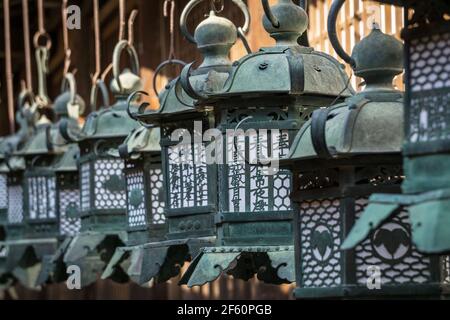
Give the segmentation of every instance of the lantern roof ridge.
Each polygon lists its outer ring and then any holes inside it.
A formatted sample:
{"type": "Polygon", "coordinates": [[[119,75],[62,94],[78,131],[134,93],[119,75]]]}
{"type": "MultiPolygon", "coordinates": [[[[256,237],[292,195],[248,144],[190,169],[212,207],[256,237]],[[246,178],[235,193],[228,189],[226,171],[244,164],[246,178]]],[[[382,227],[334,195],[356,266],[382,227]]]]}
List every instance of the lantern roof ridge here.
{"type": "Polygon", "coordinates": [[[352,97],[348,98],[342,103],[321,110],[323,117],[318,116],[307,121],[300,130],[295,138],[286,161],[294,161],[321,158],[328,158],[318,152],[318,144],[328,151],[330,158],[337,159],[360,155],[400,153],[403,141],[403,93],[398,90],[379,92],[362,92],[352,97]]]}
{"type": "Polygon", "coordinates": [[[119,146],[117,152],[114,156],[120,156],[124,158],[128,158],[135,159],[139,158],[142,154],[147,153],[157,153],[161,151],[160,142],[160,127],[148,128],[141,126],[140,127],[133,129],[125,140],[122,145],[119,146]]]}
{"type": "MultiPolygon", "coordinates": [[[[126,137],[133,129],[137,128],[139,124],[128,115],[127,104],[126,99],[120,98],[113,106],[103,108],[90,114],[89,115],[82,129],[84,136],[81,140],[90,139],[107,138],[122,137],[126,137]]],[[[131,105],[130,110],[136,110],[136,105],[131,105]]]]}
{"type": "Polygon", "coordinates": [[[75,172],[79,169],[77,169],[77,164],[79,156],[79,148],[77,144],[73,143],[68,145],[67,146],[66,151],[59,155],[55,161],[53,166],[53,170],[56,172],[75,172]]]}
{"type": "Polygon", "coordinates": [[[263,96],[273,96],[274,93],[292,96],[324,96],[332,100],[339,95],[344,98],[354,94],[354,90],[349,84],[348,77],[342,64],[333,57],[321,52],[317,52],[313,48],[297,46],[287,47],[276,46],[274,47],[262,48],[257,52],[246,55],[234,63],[229,76],[221,89],[207,91],[205,100],[214,99],[226,99],[232,96],[239,96],[245,94],[263,96]]]}

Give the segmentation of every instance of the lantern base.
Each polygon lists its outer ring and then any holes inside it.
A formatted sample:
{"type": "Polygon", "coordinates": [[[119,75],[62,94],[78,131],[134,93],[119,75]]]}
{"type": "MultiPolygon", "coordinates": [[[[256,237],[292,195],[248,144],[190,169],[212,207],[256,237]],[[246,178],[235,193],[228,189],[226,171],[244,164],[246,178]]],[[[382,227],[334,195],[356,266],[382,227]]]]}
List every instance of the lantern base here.
{"type": "Polygon", "coordinates": [[[223,273],[246,281],[252,278],[256,274],[258,279],[266,283],[275,284],[290,283],[295,281],[295,271],[294,267],[295,263],[293,246],[250,246],[246,247],[242,246],[226,246],[222,247],[203,248],[201,252],[192,262],[180,281],[180,284],[185,284],[189,287],[200,286],[217,279],[223,273]]]}
{"type": "Polygon", "coordinates": [[[42,267],[42,262],[45,256],[54,254],[57,248],[57,241],[54,237],[47,239],[36,239],[16,240],[4,242],[8,249],[5,264],[5,271],[13,275],[17,279],[20,284],[29,289],[34,290],[39,290],[40,288],[36,282],[42,267]]]}
{"type": "Polygon", "coordinates": [[[181,267],[184,263],[197,255],[201,248],[214,245],[215,241],[215,237],[204,237],[206,238],[189,239],[171,240],[140,245],[117,248],[114,255],[110,261],[102,276],[102,279],[110,278],[118,272],[127,274],[130,280],[142,286],[147,285],[151,280],[160,283],[178,275],[181,267]]]}
{"type": "Polygon", "coordinates": [[[294,297],[297,299],[370,299],[378,297],[385,299],[390,298],[394,299],[403,298],[422,298],[438,299],[442,296],[448,294],[448,288],[437,283],[432,283],[430,284],[415,284],[393,285],[381,285],[381,289],[368,289],[368,287],[360,285],[351,285],[335,287],[319,288],[298,288],[294,289],[294,297]]]}

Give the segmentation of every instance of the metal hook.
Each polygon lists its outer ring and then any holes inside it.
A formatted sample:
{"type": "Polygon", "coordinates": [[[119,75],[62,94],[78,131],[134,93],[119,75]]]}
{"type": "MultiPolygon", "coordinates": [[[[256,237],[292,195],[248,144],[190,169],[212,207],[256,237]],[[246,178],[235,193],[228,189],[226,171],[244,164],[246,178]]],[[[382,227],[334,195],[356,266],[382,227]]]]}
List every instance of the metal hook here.
{"type": "Polygon", "coordinates": [[[275,29],[280,27],[280,24],[278,20],[274,15],[270,7],[268,0],[262,0],[262,4],[264,12],[267,18],[275,29]]]}
{"type": "MultiPolygon", "coordinates": [[[[154,127],[153,125],[149,125],[145,123],[144,123],[137,117],[135,113],[131,112],[131,104],[136,96],[138,95],[142,95],[149,96],[148,92],[142,91],[136,91],[134,92],[128,96],[127,101],[127,112],[130,118],[131,118],[136,121],[142,126],[149,129],[154,127]]],[[[144,111],[150,104],[146,102],[142,102],[138,108],[138,114],[142,114],[144,111]]]]}
{"type": "Polygon", "coordinates": [[[345,0],[335,0],[332,4],[330,8],[327,24],[329,39],[334,49],[338,55],[340,57],[354,69],[356,67],[356,63],[354,59],[346,53],[340,43],[337,35],[336,26],[337,17],[340,10],[345,2],[345,0]]]}
{"type": "Polygon", "coordinates": [[[156,95],[159,96],[159,93],[156,87],[156,83],[157,77],[161,71],[163,69],[167,66],[169,65],[173,65],[177,64],[183,66],[183,68],[186,64],[184,61],[176,59],[169,59],[159,64],[155,70],[152,81],[153,87],[153,89],[156,95]]]}
{"type": "Polygon", "coordinates": [[[127,40],[122,40],[117,43],[114,49],[113,56],[113,61],[112,66],[114,79],[115,79],[118,85],[120,91],[122,91],[122,86],[119,78],[120,72],[120,58],[121,54],[124,49],[128,52],[130,59],[132,72],[137,75],[139,75],[140,66],[139,64],[138,55],[134,47],[130,45],[127,40]]]}

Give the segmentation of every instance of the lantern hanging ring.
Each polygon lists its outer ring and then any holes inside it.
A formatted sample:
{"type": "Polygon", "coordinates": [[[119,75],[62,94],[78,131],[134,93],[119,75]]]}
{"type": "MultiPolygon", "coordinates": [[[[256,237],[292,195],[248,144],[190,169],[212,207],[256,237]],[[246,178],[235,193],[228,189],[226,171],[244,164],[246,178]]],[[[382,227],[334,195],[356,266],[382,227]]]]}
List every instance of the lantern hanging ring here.
{"type": "Polygon", "coordinates": [[[275,17],[270,7],[268,0],[262,0],[262,4],[265,15],[270,22],[274,28],[279,28],[280,26],[279,20],[275,17]]]}
{"type": "Polygon", "coordinates": [[[153,89],[156,95],[159,96],[159,93],[156,85],[157,81],[156,81],[159,74],[164,68],[170,65],[179,65],[183,67],[187,65],[186,64],[184,61],[176,59],[171,59],[167,60],[158,65],[154,73],[152,83],[153,85],[153,89]]]}
{"type": "Polygon", "coordinates": [[[327,24],[328,33],[330,42],[338,55],[340,57],[354,69],[356,67],[356,63],[354,59],[345,52],[339,41],[337,34],[336,27],[337,17],[340,10],[345,2],[345,0],[335,0],[332,4],[330,8],[327,24]]]}
{"type": "MultiPolygon", "coordinates": [[[[137,117],[135,113],[131,112],[131,104],[133,100],[134,100],[136,96],[141,95],[149,96],[148,92],[142,91],[135,91],[128,96],[127,101],[127,112],[130,118],[131,118],[136,121],[142,126],[148,129],[154,128],[154,125],[150,125],[143,122],[137,117]]],[[[142,102],[138,108],[138,114],[142,114],[146,108],[150,105],[148,102],[142,102]]]]}
{"type": "Polygon", "coordinates": [[[101,96],[102,98],[103,106],[109,106],[109,103],[110,104],[108,91],[105,82],[101,79],[97,79],[95,83],[92,85],[90,93],[90,104],[92,109],[96,111],[97,101],[97,97],[99,89],[100,89],[101,96]]]}
{"type": "MultiPolygon", "coordinates": [[[[189,31],[187,27],[187,19],[189,15],[193,8],[205,0],[191,0],[186,6],[183,11],[180,18],[180,27],[181,31],[187,40],[192,43],[196,44],[196,41],[193,35],[189,31]]],[[[244,15],[245,20],[243,26],[241,27],[243,35],[248,32],[250,25],[250,14],[248,8],[245,3],[241,0],[231,0],[241,11],[244,15]]],[[[242,40],[241,36],[238,31],[238,35],[242,40]]]]}
{"type": "Polygon", "coordinates": [[[120,91],[122,91],[122,86],[119,78],[120,72],[120,58],[123,50],[127,49],[126,50],[130,58],[131,70],[134,74],[139,75],[140,66],[139,64],[138,55],[134,47],[129,45],[129,42],[126,40],[121,40],[116,46],[113,53],[113,59],[112,66],[113,76],[117,83],[120,91]]]}

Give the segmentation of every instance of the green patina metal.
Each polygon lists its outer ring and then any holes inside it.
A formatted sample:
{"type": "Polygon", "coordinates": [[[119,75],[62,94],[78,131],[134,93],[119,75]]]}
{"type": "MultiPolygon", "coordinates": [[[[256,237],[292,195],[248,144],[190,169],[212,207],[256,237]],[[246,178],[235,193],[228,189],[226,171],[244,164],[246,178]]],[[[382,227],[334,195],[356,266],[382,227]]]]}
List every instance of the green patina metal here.
{"type": "MultiPolygon", "coordinates": [[[[218,209],[215,219],[217,230],[216,247],[204,249],[196,258],[182,278],[181,283],[190,286],[201,285],[216,280],[221,272],[246,281],[256,275],[262,281],[275,284],[295,282],[294,269],[293,232],[291,219],[293,211],[289,198],[292,179],[290,170],[281,169],[270,176],[263,172],[270,166],[264,164],[263,153],[275,160],[286,157],[295,134],[315,109],[325,106],[349,96],[353,93],[342,65],[330,56],[299,45],[298,40],[307,29],[308,19],[306,12],[289,0],[283,0],[271,8],[263,1],[267,13],[263,18],[264,28],[276,42],[275,46],[261,49],[255,53],[251,53],[232,64],[232,69],[223,85],[195,95],[197,109],[210,108],[214,112],[218,134],[224,140],[221,152],[224,156],[224,164],[217,164],[218,191],[217,195],[218,209]],[[245,154],[247,161],[243,160],[239,153],[245,154]],[[271,22],[268,17],[273,17],[271,22]]],[[[191,83],[190,78],[181,82],[187,86],[191,83]]],[[[195,88],[185,88],[186,92],[195,92],[195,88]]],[[[204,80],[208,84],[211,75],[204,80]]]]}
{"type": "Polygon", "coordinates": [[[403,138],[403,105],[402,93],[393,89],[392,78],[403,71],[402,44],[393,37],[385,35],[375,26],[371,33],[355,46],[351,58],[345,53],[337,41],[335,24],[337,13],[345,1],[340,0],[334,2],[330,11],[329,28],[330,39],[338,54],[353,67],[355,74],[364,79],[366,86],[364,90],[340,104],[314,112],[312,119],[301,128],[293,144],[289,157],[283,164],[294,171],[294,189],[290,198],[297,203],[298,211],[294,218],[297,286],[293,294],[299,299],[334,297],[356,297],[424,295],[438,297],[442,289],[441,271],[444,266],[438,257],[424,256],[411,242],[411,226],[406,212],[397,210],[399,206],[388,202],[375,204],[369,196],[377,192],[397,193],[404,178],[401,163],[401,150],[403,138]],[[381,290],[370,290],[366,284],[370,274],[369,266],[378,267],[381,273],[381,290]],[[345,251],[340,248],[352,248],[345,251]]]}
{"type": "Polygon", "coordinates": [[[24,91],[19,95],[18,110],[16,114],[16,119],[19,129],[15,134],[5,137],[0,138],[0,236],[0,289],[6,289],[15,284],[17,279],[7,267],[7,262],[9,249],[7,244],[8,236],[7,232],[8,226],[8,217],[13,215],[17,210],[20,216],[23,215],[22,196],[22,186],[21,184],[23,172],[25,168],[25,164],[23,158],[14,156],[14,152],[23,147],[26,141],[33,133],[33,115],[30,109],[30,102],[28,101],[31,96],[28,92],[24,91]]]}
{"type": "MultiPolygon", "coordinates": [[[[157,282],[165,281],[179,274],[182,265],[197,255],[201,248],[213,245],[215,240],[215,230],[214,217],[217,210],[216,192],[217,188],[216,167],[205,162],[207,144],[202,139],[202,130],[207,130],[214,127],[214,115],[206,108],[197,109],[194,104],[195,100],[183,88],[181,76],[170,82],[159,95],[160,105],[159,110],[142,112],[135,115],[138,120],[147,124],[159,126],[161,131],[161,144],[163,183],[167,229],[164,241],[143,243],[139,249],[127,252],[129,273],[134,273],[139,282],[144,283],[153,278],[157,282]],[[189,132],[192,139],[184,139],[182,132],[189,132]],[[194,122],[200,123],[201,128],[196,127],[194,122]],[[138,265],[132,261],[139,261],[138,265]]],[[[236,29],[230,21],[217,15],[212,11],[207,18],[198,25],[193,36],[187,33],[188,40],[195,43],[203,56],[203,60],[199,67],[194,70],[189,78],[190,88],[194,88],[196,93],[202,93],[222,87],[227,78],[232,67],[228,57],[229,50],[236,41],[236,29]]],[[[192,9],[200,2],[191,0],[182,12],[180,26],[186,32],[186,19],[192,9]]],[[[243,11],[246,18],[245,32],[249,21],[247,8],[241,1],[235,1],[243,11]]],[[[117,252],[116,261],[124,258],[117,252]]],[[[164,61],[161,67],[169,63],[164,61]]]]}
{"type": "Polygon", "coordinates": [[[164,205],[163,182],[161,160],[160,133],[159,127],[149,128],[143,127],[133,130],[118,150],[120,154],[125,160],[124,176],[127,182],[127,229],[128,237],[126,246],[117,248],[101,278],[108,278],[119,272],[126,274],[133,281],[141,285],[147,284],[155,274],[153,270],[157,265],[154,259],[150,257],[145,249],[145,244],[164,240],[167,231],[167,227],[164,214],[164,205]]]}
{"type": "MultiPolygon", "coordinates": [[[[117,101],[111,106],[105,106],[89,115],[81,132],[72,131],[66,123],[61,129],[64,135],[70,137],[77,142],[80,150],[79,168],[80,205],[81,229],[74,236],[63,255],[63,260],[66,265],[78,265],[81,270],[81,287],[87,286],[99,278],[113,255],[117,247],[122,246],[127,242],[126,189],[126,181],[123,171],[125,162],[115,154],[118,147],[129,134],[139,126],[128,114],[128,108],[126,99],[130,93],[141,88],[141,81],[139,77],[139,64],[135,50],[127,41],[123,40],[116,45],[113,55],[113,68],[114,78],[111,84],[110,88],[117,101]],[[124,50],[130,55],[131,69],[119,70],[119,64],[121,55],[124,50]]],[[[111,278],[118,282],[126,281],[126,277],[118,273],[111,278]]],[[[107,101],[105,88],[102,92],[104,102],[107,101]]]]}
{"type": "MultiPolygon", "coordinates": [[[[51,279],[56,282],[64,280],[66,275],[64,270],[58,270],[59,274],[50,273],[46,275],[45,270],[50,268],[43,267],[55,252],[59,243],[64,240],[67,231],[76,228],[77,221],[66,217],[63,211],[68,202],[78,202],[78,185],[76,161],[79,148],[75,145],[69,145],[65,139],[59,134],[58,125],[64,120],[76,125],[76,120],[70,118],[68,110],[70,102],[80,107],[84,105],[83,99],[74,92],[71,94],[63,93],[55,102],[53,111],[59,123],[53,124],[41,124],[36,127],[36,131],[28,140],[23,147],[15,152],[16,155],[24,158],[26,166],[21,184],[23,188],[23,212],[21,216],[17,212],[17,204],[10,209],[16,210],[9,215],[8,227],[11,231],[7,238],[8,253],[6,265],[7,269],[16,276],[23,285],[34,289],[51,279]],[[69,101],[71,96],[74,101],[69,101]]],[[[67,78],[70,82],[74,81],[73,76],[68,74],[67,78]]]]}
{"type": "MultiPolygon", "coordinates": [[[[405,179],[402,185],[403,195],[374,195],[370,202],[375,206],[385,203],[396,205],[399,209],[389,214],[395,216],[399,210],[408,212],[412,225],[412,238],[414,243],[420,251],[431,254],[438,254],[450,251],[450,239],[446,221],[449,219],[447,210],[449,202],[447,195],[447,191],[449,187],[448,147],[445,109],[449,102],[450,91],[448,66],[450,59],[450,52],[445,42],[450,38],[450,24],[444,17],[450,10],[449,6],[443,1],[436,0],[426,3],[419,1],[402,1],[396,4],[414,9],[414,14],[407,20],[402,34],[406,44],[405,49],[407,74],[405,107],[405,139],[403,148],[405,179]]],[[[353,243],[358,238],[357,231],[352,231],[353,243]]],[[[450,273],[447,267],[445,274],[450,273]]]]}

